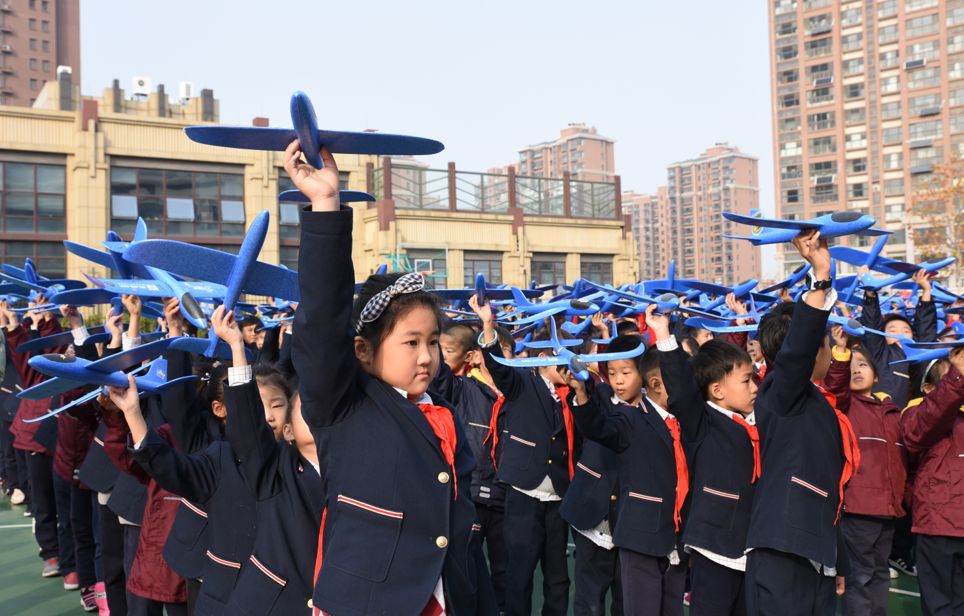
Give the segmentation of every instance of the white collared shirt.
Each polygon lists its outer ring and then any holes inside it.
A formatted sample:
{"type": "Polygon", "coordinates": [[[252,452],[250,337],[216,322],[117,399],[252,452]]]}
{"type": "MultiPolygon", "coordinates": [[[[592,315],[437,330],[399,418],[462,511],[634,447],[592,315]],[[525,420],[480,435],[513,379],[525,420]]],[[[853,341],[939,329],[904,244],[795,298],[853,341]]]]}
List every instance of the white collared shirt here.
{"type": "Polygon", "coordinates": [[[710,407],[731,419],[736,416],[745,421],[749,425],[755,425],[755,412],[751,412],[750,414],[745,416],[741,414],[724,408],[711,401],[707,401],[707,403],[710,407]]]}

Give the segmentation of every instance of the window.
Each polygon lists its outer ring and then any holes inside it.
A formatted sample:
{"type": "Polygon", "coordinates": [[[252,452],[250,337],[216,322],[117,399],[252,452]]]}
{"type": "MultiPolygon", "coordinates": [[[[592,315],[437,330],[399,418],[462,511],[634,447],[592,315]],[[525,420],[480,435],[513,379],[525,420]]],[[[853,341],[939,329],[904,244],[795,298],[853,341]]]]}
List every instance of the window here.
{"type": "Polygon", "coordinates": [[[843,51],[849,51],[861,48],[862,46],[862,34],[860,33],[845,35],[841,40],[841,43],[843,51]]]}
{"type": "Polygon", "coordinates": [[[779,60],[784,61],[793,59],[797,57],[797,45],[787,45],[780,47],[777,51],[777,56],[779,60]]]}
{"type": "Polygon", "coordinates": [[[610,255],[581,255],[581,277],[596,283],[609,285],[613,284],[613,257],[610,255]]]}
{"type": "Polygon", "coordinates": [[[950,91],[949,102],[950,106],[959,106],[964,105],[964,88],[959,88],[950,91]]]}
{"type": "Polygon", "coordinates": [[[920,114],[923,110],[936,108],[939,109],[941,105],[941,98],[940,94],[929,94],[909,98],[909,114],[915,116],[920,114]]]}
{"type": "Polygon", "coordinates": [[[822,185],[820,186],[816,186],[811,189],[811,203],[824,203],[837,201],[837,187],[834,185],[822,185]]]}
{"type": "Polygon", "coordinates": [[[931,87],[939,85],[940,81],[940,74],[938,68],[924,68],[908,72],[908,88],[912,90],[927,87],[931,87]]]}
{"type": "Polygon", "coordinates": [[[819,79],[825,79],[833,76],[833,67],[832,63],[826,62],[813,65],[807,67],[807,75],[809,80],[813,81],[819,79]]]}
{"type": "Polygon", "coordinates": [[[795,93],[787,94],[782,96],[780,100],[780,107],[785,109],[799,106],[799,96],[795,93]]]}
{"type": "Polygon", "coordinates": [[[895,152],[891,153],[883,154],[883,165],[885,170],[894,170],[902,168],[902,152],[895,152]]]}
{"type": "Polygon", "coordinates": [[[808,104],[813,105],[831,102],[834,100],[832,87],[823,87],[821,88],[817,88],[808,92],[808,104]]]}
{"type": "Polygon", "coordinates": [[[30,50],[35,51],[37,50],[37,39],[32,38],[30,39],[29,40],[29,46],[30,50]]]}
{"type": "Polygon", "coordinates": [[[800,202],[800,189],[787,189],[782,191],[782,200],[784,204],[795,204],[800,202]]]}
{"type": "Polygon", "coordinates": [[[884,26],[878,30],[878,41],[880,44],[884,44],[898,40],[899,32],[898,25],[884,26]]]}
{"type": "MultiPolygon", "coordinates": [[[[917,148],[910,150],[910,166],[915,166],[925,164],[935,164],[941,162],[942,158],[942,148],[939,146],[929,146],[931,147],[917,148]]],[[[954,119],[951,120],[953,124],[954,119]]]]}
{"type": "Polygon", "coordinates": [[[836,161],[821,161],[810,164],[810,178],[835,174],[837,169],[837,165],[836,161]]]}
{"type": "Polygon", "coordinates": [[[884,18],[896,15],[898,11],[898,0],[885,0],[878,3],[878,18],[884,18]]]}
{"type": "Polygon", "coordinates": [[[41,28],[42,32],[49,32],[49,21],[45,20],[44,19],[41,23],[41,28]]]}
{"type": "Polygon", "coordinates": [[[808,126],[811,131],[829,129],[835,126],[835,112],[821,112],[808,115],[808,126]]]}
{"type": "Polygon", "coordinates": [[[938,120],[913,123],[909,125],[909,137],[911,140],[922,139],[929,139],[940,138],[942,131],[942,122],[938,120]]]}
{"type": "Polygon", "coordinates": [[[835,138],[831,136],[810,139],[809,150],[810,155],[817,155],[833,153],[836,151],[835,144],[835,138]]]}
{"type": "Polygon", "coordinates": [[[30,31],[36,31],[37,29],[37,19],[31,17],[28,21],[28,26],[30,31]]]}
{"type": "Polygon", "coordinates": [[[848,162],[848,172],[852,174],[861,174],[866,173],[867,169],[867,162],[866,158],[857,158],[846,161],[848,162]]]}
{"type": "Polygon", "coordinates": [[[885,128],[881,132],[882,137],[882,141],[884,145],[898,144],[902,142],[901,126],[885,128]]]}
{"type": "Polygon", "coordinates": [[[797,27],[795,21],[791,21],[783,23],[777,25],[776,30],[777,36],[786,36],[794,34],[797,32],[797,27]]]}
{"type": "Polygon", "coordinates": [[[848,191],[848,199],[863,199],[867,198],[867,185],[863,182],[849,184],[847,185],[848,191]]]}
{"type": "Polygon", "coordinates": [[[781,167],[781,179],[785,180],[790,179],[796,179],[802,177],[802,171],[800,165],[786,165],[781,167]]]}
{"type": "Polygon", "coordinates": [[[280,245],[279,260],[280,264],[291,270],[296,271],[298,270],[299,246],[292,246],[280,245]]]}
{"type": "Polygon", "coordinates": [[[901,104],[900,100],[883,103],[881,106],[881,117],[884,119],[888,119],[899,118],[901,115],[901,104]]]}
{"type": "Polygon", "coordinates": [[[845,110],[845,123],[848,125],[863,123],[865,120],[865,108],[862,106],[857,108],[845,110]]]}
{"type": "Polygon", "coordinates": [[[29,61],[29,66],[30,70],[37,70],[38,66],[38,60],[35,58],[30,58],[29,61]]]}
{"type": "Polygon", "coordinates": [[[799,73],[798,69],[788,69],[780,72],[778,79],[778,83],[783,84],[787,84],[796,83],[799,79],[799,73]]]}
{"type": "Polygon", "coordinates": [[[960,7],[948,11],[946,22],[946,26],[952,26],[957,24],[964,23],[964,7],[960,7]]]}
{"type": "Polygon", "coordinates": [[[893,179],[888,179],[884,181],[884,196],[903,195],[903,178],[897,178],[893,179]]]}
{"type": "MultiPolygon", "coordinates": [[[[279,201],[279,238],[282,244],[289,242],[298,243],[300,239],[300,224],[299,213],[304,204],[296,202],[279,201]]],[[[294,184],[283,170],[278,171],[279,192],[297,189],[294,184]]],[[[349,172],[339,172],[339,184],[340,190],[348,190],[349,172]]],[[[227,209],[226,216],[236,217],[238,212],[238,206],[230,202],[222,205],[222,209],[227,209]]],[[[243,204],[240,211],[243,216],[243,204]]]]}
{"type": "Polygon", "coordinates": [[[244,234],[243,178],[241,174],[117,167],[112,167],[111,172],[111,227],[118,232],[131,232],[138,217],[144,218],[150,232],[158,235],[191,236],[240,237],[244,234]]]}
{"type": "Polygon", "coordinates": [[[31,90],[35,91],[39,89],[39,83],[37,79],[30,79],[30,86],[31,90]]]}
{"type": "Polygon", "coordinates": [[[445,288],[447,280],[447,264],[445,251],[436,249],[406,249],[406,256],[413,271],[423,273],[426,289],[445,288]]]}
{"type": "Polygon", "coordinates": [[[799,141],[789,141],[782,144],[780,150],[780,157],[793,156],[797,156],[802,155],[802,149],[799,141]]]}
{"type": "Polygon", "coordinates": [[[800,121],[799,116],[791,116],[793,117],[785,118],[781,119],[779,124],[780,132],[791,132],[799,130],[800,126],[800,121]]]}
{"type": "Polygon", "coordinates": [[[900,80],[898,74],[893,76],[881,78],[880,83],[880,90],[882,94],[895,93],[900,91],[900,80]]]}
{"type": "Polygon", "coordinates": [[[892,68],[899,65],[899,51],[895,50],[891,50],[889,51],[881,52],[879,55],[879,68],[882,69],[892,68]]]}
{"type": "Polygon", "coordinates": [[[809,41],[804,44],[804,49],[807,57],[810,58],[819,57],[829,55],[832,51],[832,37],[826,37],[820,39],[809,41]]]}
{"type": "Polygon", "coordinates": [[[50,71],[50,61],[48,60],[43,60],[42,63],[42,69],[45,73],[49,73],[50,71]]]}
{"type": "Polygon", "coordinates": [[[858,7],[857,9],[847,9],[841,12],[841,26],[844,27],[860,24],[862,17],[861,11],[858,7]]]}
{"type": "Polygon", "coordinates": [[[932,7],[938,5],[938,0],[906,0],[905,7],[905,12],[909,12],[932,7]]]}
{"type": "Polygon", "coordinates": [[[854,149],[865,148],[867,144],[866,141],[866,134],[862,132],[861,133],[857,133],[845,135],[845,149],[850,150],[854,149]]]}
{"type": "Polygon", "coordinates": [[[939,59],[940,51],[939,41],[935,40],[925,42],[912,44],[907,46],[907,61],[920,59],[929,60],[939,59]]]}
{"type": "Polygon", "coordinates": [[[864,85],[861,83],[856,83],[852,84],[848,84],[844,86],[845,94],[845,99],[850,99],[863,97],[864,93],[864,85]]]}
{"type": "Polygon", "coordinates": [[[502,265],[502,253],[498,252],[474,252],[466,251],[464,254],[464,270],[463,283],[465,287],[474,288],[476,274],[483,274],[487,282],[494,284],[502,284],[503,280],[502,265]]]}
{"type": "Polygon", "coordinates": [[[948,76],[951,79],[957,79],[964,78],[964,62],[956,62],[949,65],[948,76]]]}
{"type": "Polygon", "coordinates": [[[42,49],[44,52],[48,52],[50,50],[49,47],[49,41],[47,40],[43,40],[41,45],[42,49]]]}
{"type": "Polygon", "coordinates": [[[51,242],[47,241],[5,241],[0,241],[0,261],[22,267],[26,258],[30,258],[34,263],[40,275],[50,278],[66,278],[66,265],[65,252],[62,241],[51,242]]]}
{"type": "Polygon", "coordinates": [[[795,12],[797,5],[796,0],[773,0],[775,14],[778,15],[795,12]]]}
{"type": "Polygon", "coordinates": [[[533,279],[540,284],[546,285],[551,284],[560,285],[565,284],[566,280],[565,271],[565,255],[554,253],[537,253],[533,255],[531,269],[533,279]]]}
{"type": "Polygon", "coordinates": [[[846,60],[842,62],[843,74],[846,76],[862,73],[864,64],[863,58],[858,58],[856,59],[846,60]]]}
{"type": "Polygon", "coordinates": [[[956,34],[948,36],[948,53],[953,53],[957,52],[964,51],[964,34],[956,34]]]}
{"type": "Polygon", "coordinates": [[[825,32],[832,26],[833,21],[830,13],[826,13],[807,18],[806,23],[806,29],[808,33],[815,34],[825,32]]]}
{"type": "Polygon", "coordinates": [[[65,230],[65,172],[63,166],[2,162],[0,166],[0,175],[3,181],[0,197],[2,204],[2,231],[10,233],[46,233],[63,234],[65,230]]]}
{"type": "Polygon", "coordinates": [[[914,38],[938,32],[939,22],[937,13],[925,16],[908,19],[906,22],[905,36],[908,38],[914,38]]]}

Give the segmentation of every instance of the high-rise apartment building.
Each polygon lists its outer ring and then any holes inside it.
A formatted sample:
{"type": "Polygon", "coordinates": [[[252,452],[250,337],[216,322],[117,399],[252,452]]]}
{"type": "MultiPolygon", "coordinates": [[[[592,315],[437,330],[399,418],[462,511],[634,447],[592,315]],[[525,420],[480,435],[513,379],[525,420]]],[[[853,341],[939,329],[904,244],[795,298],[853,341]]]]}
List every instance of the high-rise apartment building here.
{"type": "Polygon", "coordinates": [[[667,186],[659,188],[654,196],[624,192],[623,203],[634,210],[633,226],[639,250],[640,272],[643,279],[659,278],[665,275],[670,260],[676,260],[677,276],[721,283],[733,283],[760,276],[761,262],[759,250],[745,241],[723,238],[723,234],[741,234],[743,230],[722,218],[722,213],[731,211],[746,214],[759,207],[758,162],[756,158],[740,152],[736,147],[721,143],[709,148],[698,157],[669,165],[667,169],[667,186]]]}
{"type": "MultiPolygon", "coordinates": [[[[877,217],[879,225],[894,231],[884,254],[914,261],[941,251],[932,233],[943,224],[921,210],[914,197],[931,181],[935,166],[961,153],[964,140],[964,0],[769,0],[774,164],[777,216],[804,219],[833,211],[854,210],[877,217]]],[[[782,245],[783,274],[800,264],[799,255],[782,245]]],[[[867,246],[874,238],[848,238],[854,245],[867,246]]]]}
{"type": "Polygon", "coordinates": [[[77,87],[80,83],[80,53],[79,0],[0,0],[0,105],[12,105],[27,106],[32,105],[46,82],[56,80],[58,76],[58,67],[70,67],[71,81],[77,87]]]}
{"type": "Polygon", "coordinates": [[[611,182],[615,175],[614,154],[614,140],[598,134],[597,128],[581,123],[572,123],[561,131],[558,139],[529,146],[520,150],[519,164],[515,165],[518,175],[533,176],[561,177],[568,172],[575,180],[611,182]]]}

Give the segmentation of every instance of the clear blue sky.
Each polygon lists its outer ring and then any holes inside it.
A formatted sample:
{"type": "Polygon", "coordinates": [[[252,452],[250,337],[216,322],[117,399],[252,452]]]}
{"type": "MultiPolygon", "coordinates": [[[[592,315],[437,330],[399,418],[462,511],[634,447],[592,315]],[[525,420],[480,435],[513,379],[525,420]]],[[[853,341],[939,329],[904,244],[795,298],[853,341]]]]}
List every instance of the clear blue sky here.
{"type": "Polygon", "coordinates": [[[757,0],[615,1],[441,2],[332,1],[175,0],[144,2],[126,0],[81,0],[83,93],[96,95],[116,77],[128,89],[132,75],[147,75],[174,95],[179,81],[192,81],[196,88],[212,88],[220,101],[222,122],[248,124],[254,116],[268,116],[274,126],[290,125],[287,108],[290,92],[301,88],[311,96],[323,128],[353,130],[372,128],[438,138],[447,150],[429,160],[435,166],[453,160],[461,169],[478,170],[515,161],[519,147],[553,138],[568,122],[586,122],[616,141],[616,165],[624,189],[647,192],[664,183],[666,164],[695,156],[716,141],[728,141],[760,159],[761,206],[772,213],[773,186],[766,3],[757,0]]]}

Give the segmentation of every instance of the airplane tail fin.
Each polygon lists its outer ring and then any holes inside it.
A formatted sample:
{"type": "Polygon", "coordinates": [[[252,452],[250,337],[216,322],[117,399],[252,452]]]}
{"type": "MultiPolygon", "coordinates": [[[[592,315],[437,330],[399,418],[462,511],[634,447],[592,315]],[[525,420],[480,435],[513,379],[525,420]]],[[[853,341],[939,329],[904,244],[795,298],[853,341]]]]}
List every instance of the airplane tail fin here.
{"type": "Polygon", "coordinates": [[[517,287],[511,287],[511,291],[514,301],[517,306],[527,306],[531,304],[529,300],[525,296],[521,289],[517,287]]]}
{"type": "Polygon", "coordinates": [[[147,239],[148,235],[148,231],[147,226],[143,218],[139,217],[136,226],[133,238],[133,242],[137,242],[142,241],[147,239]]]}

